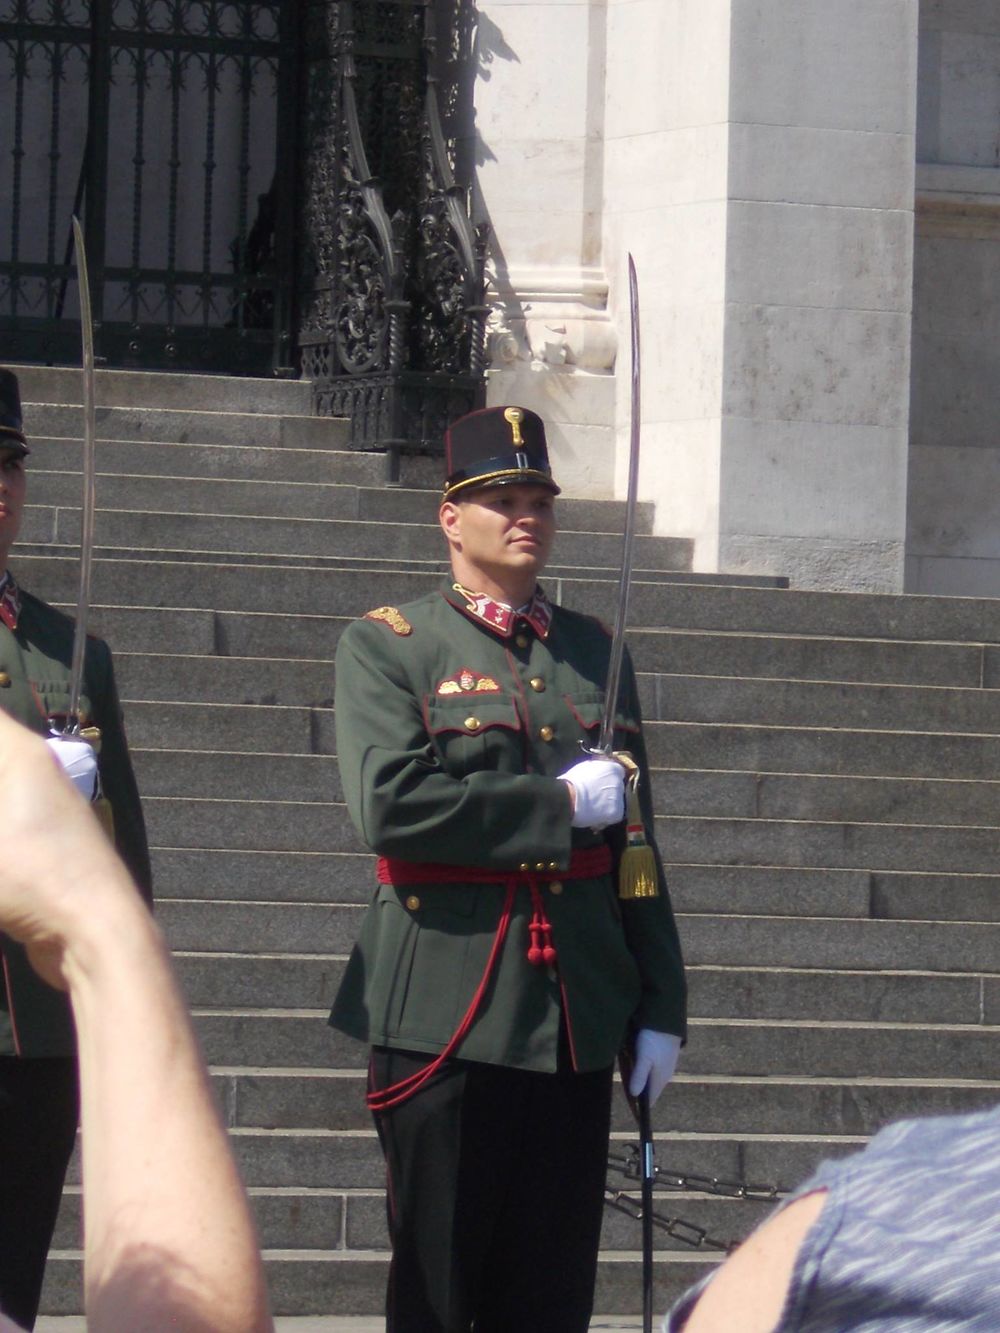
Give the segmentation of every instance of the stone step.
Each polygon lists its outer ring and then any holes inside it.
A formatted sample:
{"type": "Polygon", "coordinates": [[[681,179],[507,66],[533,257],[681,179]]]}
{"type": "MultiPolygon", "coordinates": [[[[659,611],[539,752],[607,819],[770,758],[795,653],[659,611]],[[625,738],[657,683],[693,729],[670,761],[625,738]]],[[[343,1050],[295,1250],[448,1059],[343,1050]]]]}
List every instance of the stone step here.
{"type": "Polygon", "coordinates": [[[978,645],[808,637],[787,635],[757,635],[675,629],[631,629],[627,637],[634,665],[639,672],[667,672],[689,676],[740,677],[978,688],[987,680],[1000,683],[1000,649],[978,645]]]}
{"type": "MultiPolygon", "coordinates": [[[[628,637],[632,659],[639,672],[671,671],[675,674],[837,680],[877,683],[978,687],[986,674],[994,680],[999,678],[993,659],[1000,655],[1000,649],[964,644],[905,643],[728,634],[724,632],[634,628],[628,637]]],[[[240,656],[332,660],[341,633],[352,618],[329,615],[294,616],[265,611],[232,613],[163,608],[92,606],[95,629],[114,645],[140,652],[222,652],[240,656]]]]}
{"type": "MultiPolygon", "coordinates": [[[[325,448],[343,450],[349,439],[349,425],[346,421],[313,416],[309,410],[301,413],[211,409],[180,405],[172,407],[124,406],[102,405],[98,399],[96,418],[98,446],[102,439],[231,445],[252,444],[272,447],[325,448]]],[[[37,402],[23,408],[29,436],[83,438],[83,408],[72,404],[37,402]]]]}
{"type": "MultiPolygon", "coordinates": [[[[197,576],[198,565],[176,563],[151,568],[143,561],[109,560],[96,562],[94,601],[122,605],[181,607],[199,602],[202,595],[212,595],[205,609],[228,610],[280,605],[286,614],[313,613],[319,605],[326,615],[359,616],[376,604],[400,604],[434,589],[438,581],[428,575],[408,573],[364,573],[345,571],[336,576],[297,569],[263,570],[235,565],[211,565],[210,587],[197,576]]],[[[731,612],[738,621],[734,603],[721,600],[716,594],[760,594],[789,599],[788,616],[777,626],[784,634],[801,632],[801,624],[819,610],[830,618],[822,627],[823,636],[860,637],[867,619],[856,614],[855,602],[866,600],[861,594],[799,593],[775,588],[719,587],[693,582],[636,583],[630,594],[630,622],[636,627],[741,628],[715,619],[731,612]],[[803,606],[802,599],[820,598],[823,606],[803,606]],[[715,624],[691,625],[699,617],[715,624]]],[[[929,638],[961,639],[955,603],[966,605],[970,641],[995,644],[1000,638],[1000,599],[912,598],[926,605],[923,617],[906,614],[893,637],[913,641],[929,638]],[[973,628],[984,631],[980,637],[971,632],[973,628]]],[[[15,565],[23,582],[57,604],[75,600],[76,564],[66,557],[22,556],[15,565]]],[[[565,578],[546,584],[554,599],[612,622],[618,583],[565,578]]],[[[873,631],[881,610],[874,594],[870,600],[871,637],[887,637],[873,631]]],[[[885,607],[883,630],[896,624],[885,607]]],[[[769,609],[774,616],[781,606],[772,603],[769,609]]]]}
{"type": "MultiPolygon", "coordinates": [[[[385,1193],[370,1191],[340,1192],[328,1189],[258,1187],[249,1192],[262,1247],[266,1250],[388,1251],[385,1193]]],[[[761,1202],[747,1206],[746,1201],[708,1197],[670,1191],[656,1191],[653,1208],[664,1217],[682,1216],[690,1226],[704,1228],[710,1235],[726,1240],[740,1238],[766,1216],[772,1205],[761,1202]]],[[[79,1186],[65,1191],[52,1244],[57,1249],[73,1249],[81,1245],[82,1197],[79,1186]]],[[[639,1222],[608,1206],[603,1213],[601,1248],[610,1252],[635,1249],[639,1233],[639,1222]]],[[[690,1247],[658,1227],[654,1240],[656,1251],[688,1251],[690,1247]]],[[[616,1172],[609,1175],[609,1187],[636,1197],[636,1186],[616,1172]]]]}
{"type": "MultiPolygon", "coordinates": [[[[668,859],[687,863],[822,867],[834,869],[898,870],[971,874],[992,874],[996,864],[997,834],[995,827],[804,822],[763,819],[717,819],[709,817],[659,816],[656,827],[657,842],[668,859]]],[[[151,843],[158,847],[226,847],[244,851],[361,852],[365,849],[341,805],[321,802],[251,801],[177,797],[150,797],[144,804],[151,843]]]]}
{"type": "MultiPolygon", "coordinates": [[[[757,818],[807,821],[1000,826],[1000,783],[957,780],[823,777],[796,774],[764,774],[695,770],[652,769],[651,778],[656,811],[663,816],[691,814],[725,818],[757,818]]],[[[141,790],[145,796],[177,796],[304,801],[343,801],[343,795],[337,763],[329,756],[231,753],[170,747],[158,749],[135,749],[134,760],[141,790]]],[[[262,684],[262,698],[272,697],[262,684]]]]}
{"type": "Polygon", "coordinates": [[[355,903],[368,904],[374,887],[374,859],[370,853],[325,853],[196,849],[172,849],[154,848],[152,854],[154,878],[157,894],[164,898],[228,899],[256,901],[274,899],[277,885],[283,901],[355,903]]]}
{"type": "Polygon", "coordinates": [[[993,779],[1000,770],[1000,739],[996,735],[950,734],[946,732],[885,730],[874,727],[857,729],[679,722],[671,724],[646,723],[645,732],[650,764],[698,769],[737,769],[745,771],[853,775],[871,777],[937,777],[945,772],[955,780],[993,779]]]}
{"type": "Polygon", "coordinates": [[[207,705],[231,706],[250,705],[332,708],[334,684],[333,664],[328,662],[236,657],[220,655],[157,654],[153,655],[117,652],[114,656],[119,695],[132,701],[197,702],[207,705]]]}
{"type": "MultiPolygon", "coordinates": [[[[697,1075],[685,1072],[686,1056],[682,1054],[678,1076],[653,1109],[653,1129],[660,1138],[656,1152],[662,1167],[690,1170],[679,1158],[674,1136],[720,1134],[798,1135],[824,1138],[871,1135],[889,1121],[913,1116],[967,1113],[990,1108],[1000,1102],[1000,1080],[949,1083],[942,1079],[851,1078],[697,1075]]],[[[216,1070],[212,1079],[233,1128],[357,1131],[370,1130],[371,1120],[364,1101],[366,1070],[360,1066],[353,1070],[318,1069],[216,1070]]],[[[617,1089],[612,1100],[612,1129],[622,1140],[635,1133],[635,1124],[624,1097],[617,1089]]]]}
{"type": "Polygon", "coordinates": [[[301,755],[316,754],[332,755],[335,751],[333,709],[293,707],[288,705],[202,704],[133,700],[125,698],[125,714],[130,744],[138,748],[157,749],[179,747],[221,751],[301,755]]]}
{"type": "MultiPolygon", "coordinates": [[[[979,739],[998,735],[987,729],[1000,724],[1000,690],[947,690],[910,686],[868,686],[811,682],[761,681],[641,672],[638,679],[643,710],[651,730],[657,721],[753,729],[742,736],[744,744],[773,739],[775,730],[791,728],[834,743],[844,732],[880,733],[879,745],[894,742],[883,734],[902,731],[918,737],[970,733],[979,739]],[[841,703],[841,725],[825,725],[824,711],[834,713],[841,703]],[[774,720],[764,723],[755,719],[768,711],[774,720]]],[[[116,652],[117,672],[122,693],[131,699],[241,703],[277,703],[328,707],[332,699],[333,664],[324,659],[241,657],[231,653],[184,654],[116,652]]],[[[738,764],[727,749],[719,751],[728,768],[772,772],[770,764],[738,764]]],[[[683,764],[678,767],[719,770],[719,763],[683,764]]],[[[791,765],[785,771],[800,771],[791,765]]]]}
{"type": "Polygon", "coordinates": [[[264,799],[274,801],[343,801],[339,772],[335,760],[320,755],[247,754],[169,748],[158,750],[132,749],[132,759],[142,798],[161,796],[211,797],[238,800],[264,799]]]}
{"type": "MultiPolygon", "coordinates": [[[[840,1021],[693,1019],[684,1053],[684,1069],[691,1074],[876,1078],[889,1068],[899,1078],[991,1080],[996,1074],[996,987],[986,1022],[978,1027],[965,1024],[891,1024],[840,1021]]],[[[327,1027],[325,1010],[209,1011],[195,1010],[195,1024],[207,1060],[212,1064],[349,1068],[367,1065],[366,1048],[327,1027]]]]}
{"type": "MultiPolygon", "coordinates": [[[[758,727],[648,722],[645,729],[648,759],[652,768],[676,767],[724,772],[729,764],[754,773],[832,773],[838,775],[932,777],[941,772],[952,772],[955,780],[990,780],[1000,769],[1000,738],[993,736],[758,727]]],[[[181,748],[298,754],[335,754],[334,716],[332,708],[269,704],[201,703],[135,699],[124,693],[130,738],[135,746],[159,749],[169,744],[181,748]]],[[[293,675],[274,667],[269,676],[258,672],[258,683],[270,686],[259,694],[264,699],[293,675]]],[[[225,682],[226,667],[205,667],[205,672],[219,672],[215,680],[225,682]]],[[[320,688],[328,684],[320,672],[320,688]]],[[[180,693],[176,681],[171,693],[180,693]]]]}
{"type": "MultiPolygon", "coordinates": [[[[384,453],[353,451],[347,448],[330,449],[256,444],[252,441],[237,443],[189,443],[155,440],[100,438],[96,448],[98,499],[102,498],[106,478],[128,476],[157,478],[166,486],[175,479],[198,480],[266,481],[270,475],[286,482],[312,482],[376,488],[385,485],[386,461],[384,453]]],[[[52,473],[74,476],[79,496],[83,441],[77,436],[43,436],[31,433],[30,491],[33,498],[48,496],[52,473]]],[[[435,492],[433,487],[412,485],[405,492],[424,500],[435,492]]],[[[70,498],[75,493],[68,483],[70,498]]]]}
{"type": "Polygon", "coordinates": [[[997,828],[1000,836],[1000,783],[993,781],[963,781],[954,779],[816,776],[803,774],[769,774],[692,770],[654,769],[651,775],[656,811],[661,814],[698,814],[706,816],[830,822],[835,821],[874,823],[971,825],[997,828]]]}
{"type": "MultiPolygon", "coordinates": [[[[370,454],[274,449],[269,452],[275,461],[270,468],[244,469],[249,475],[174,475],[168,472],[100,473],[97,480],[97,540],[106,545],[116,544],[104,538],[115,514],[136,512],[219,516],[256,516],[293,522],[307,519],[426,526],[434,533],[439,553],[445,549],[437,522],[441,491],[386,487],[374,477],[370,454]],[[324,459],[324,466],[307,467],[301,459],[324,459]],[[291,468],[284,466],[285,454],[299,464],[291,468]]],[[[82,485],[78,472],[32,470],[25,540],[52,540],[49,510],[66,511],[66,540],[78,540],[70,520],[81,504],[82,485]]],[[[560,501],[559,531],[600,532],[615,536],[620,547],[615,563],[619,564],[624,512],[622,501],[565,498],[560,501]]],[[[687,540],[659,537],[656,541],[672,543],[677,550],[691,550],[687,540]]],[[[651,508],[647,509],[637,535],[647,536],[651,527],[651,508]]],[[[196,460],[164,458],[162,467],[196,460]]],[[[192,449],[198,447],[160,445],[160,449],[192,449]]],[[[229,452],[242,455],[243,451],[227,445],[229,452]]]]}
{"type": "MultiPolygon", "coordinates": [[[[422,561],[444,570],[445,546],[437,524],[374,522],[345,519],[225,515],[115,508],[100,512],[96,536],[101,552],[153,550],[163,552],[165,558],[197,558],[200,553],[321,558],[347,556],[381,562],[383,567],[422,561]]],[[[621,557],[622,538],[619,534],[562,529],[555,566],[616,567],[621,557]]],[[[20,540],[27,544],[78,545],[80,538],[80,510],[47,505],[29,507],[20,540]]],[[[685,540],[640,535],[634,540],[633,557],[636,570],[684,570],[690,567],[691,543],[685,540]]]]}
{"type": "Polygon", "coordinates": [[[688,964],[722,967],[818,968],[845,971],[878,971],[982,974],[981,1023],[1000,1022],[1000,997],[996,975],[1000,970],[1000,929],[997,924],[950,921],[914,921],[745,917],[689,914],[679,917],[679,928],[688,964]]]}
{"type": "MultiPolygon", "coordinates": [[[[230,1140],[247,1188],[279,1189],[380,1190],[384,1187],[384,1163],[370,1119],[362,1130],[334,1130],[230,1128],[230,1140]]],[[[866,1141],[862,1135],[735,1134],[722,1131],[712,1134],[671,1130],[657,1145],[657,1157],[661,1170],[728,1180],[741,1180],[787,1188],[805,1178],[820,1160],[853,1152],[866,1141]]],[[[625,1156],[637,1139],[634,1122],[623,1131],[613,1131],[608,1154],[625,1156]]],[[[75,1153],[66,1176],[69,1188],[80,1184],[79,1156],[75,1153]]]]}
{"type": "Polygon", "coordinates": [[[1000,921],[1000,875],[985,874],[972,876],[910,873],[895,873],[872,876],[872,914],[887,919],[957,920],[987,922],[1000,921]]]}
{"type": "MultiPolygon", "coordinates": [[[[807,867],[741,866],[666,863],[674,907],[678,912],[724,915],[881,918],[900,920],[1000,921],[1000,875],[929,874],[917,872],[834,870],[807,867]]],[[[368,903],[374,886],[374,857],[365,853],[289,853],[199,849],[154,849],[153,860],[157,892],[164,898],[226,899],[232,901],[265,901],[273,898],[279,882],[282,901],[368,903]]]]}
{"type": "MultiPolygon", "coordinates": [[[[358,1315],[381,1315],[384,1309],[388,1257],[382,1252],[334,1251],[320,1254],[309,1251],[265,1251],[264,1260],[274,1315],[323,1315],[348,1309],[358,1315]]],[[[638,1313],[642,1306],[642,1269],[640,1255],[634,1251],[600,1257],[594,1304],[605,1316],[638,1313]]],[[[46,1315],[72,1314],[82,1308],[82,1261],[75,1251],[56,1250],[50,1254],[41,1308],[46,1315]]],[[[654,1264],[654,1301],[657,1311],[664,1311],[689,1285],[698,1280],[716,1261],[699,1254],[670,1251],[658,1255],[654,1264]]],[[[591,1329],[619,1327],[598,1319],[591,1323],[591,1329]]]]}
{"type": "MultiPolygon", "coordinates": [[[[853,1022],[939,1022],[978,1025],[981,1021],[985,986],[981,977],[910,971],[889,973],[753,967],[714,967],[699,965],[688,968],[689,1011],[693,1017],[821,1020],[832,1013],[853,1022]]],[[[295,1007],[330,1007],[343,972],[343,959],[331,958],[322,912],[304,910],[294,914],[261,913],[277,923],[261,940],[256,953],[216,951],[224,947],[214,932],[210,937],[212,952],[177,952],[174,957],[190,1004],[250,1010],[295,1007]],[[298,942],[307,932],[308,922],[317,922],[315,933],[305,946],[298,942]],[[286,943],[284,914],[294,916],[288,932],[295,939],[286,943]]],[[[191,921],[177,926],[176,904],[166,903],[158,909],[170,940],[192,931],[191,921]]]]}
{"type": "Polygon", "coordinates": [[[997,831],[993,828],[846,823],[810,823],[764,819],[726,820],[677,816],[657,819],[657,842],[669,860],[707,864],[731,864],[971,874],[992,874],[997,864],[997,831]]]}
{"type": "MultiPolygon", "coordinates": [[[[843,972],[888,970],[899,973],[984,974],[983,994],[974,1001],[994,1013],[994,973],[1000,973],[1000,954],[995,954],[1000,936],[995,922],[749,916],[679,913],[680,930],[689,966],[733,968],[828,969],[843,972]]],[[[363,903],[201,900],[192,898],[161,899],[156,910],[174,949],[250,955],[263,952],[322,955],[321,961],[349,952],[363,903]]],[[[732,999],[734,1004],[744,1003],[752,994],[749,978],[746,997],[732,999]]],[[[983,1021],[979,1012],[968,1021],[983,1021]]],[[[852,1002],[863,1002],[860,991],[852,1002]]]]}
{"type": "MultiPolygon", "coordinates": [[[[1000,599],[798,591],[780,587],[722,583],[678,582],[660,585],[636,583],[630,598],[630,624],[635,627],[710,630],[761,635],[828,637],[915,642],[934,641],[996,647],[1000,642],[1000,599]]],[[[422,594],[429,586],[424,575],[404,574],[368,575],[361,584],[345,573],[345,603],[323,605],[324,614],[360,615],[374,604],[399,603],[422,594]]],[[[618,587],[569,579],[546,583],[551,596],[613,622],[618,587]]],[[[97,593],[94,600],[117,604],[184,606],[187,599],[115,597],[110,591],[114,584],[109,576],[106,589],[97,593]]],[[[71,600],[69,593],[60,594],[60,579],[69,582],[72,572],[51,571],[44,594],[50,600],[71,600]]],[[[42,592],[44,557],[32,557],[30,585],[42,592]]],[[[192,512],[215,512],[209,503],[189,504],[186,495],[182,507],[192,512]]],[[[286,614],[316,608],[285,605],[286,614]]],[[[262,598],[247,598],[247,605],[260,606],[262,598]]],[[[183,580],[190,583],[190,569],[184,568],[183,580]]],[[[256,512],[268,510],[261,497],[256,512]]],[[[211,485],[200,482],[193,495],[211,485]]],[[[317,513],[317,517],[336,517],[330,513],[317,513]]],[[[221,604],[220,609],[242,609],[221,604]]],[[[151,508],[144,500],[138,507],[151,508]]]]}
{"type": "MultiPolygon", "coordinates": [[[[97,558],[94,563],[93,599],[97,602],[234,611],[279,604],[288,614],[312,613],[320,606],[326,614],[361,616],[374,605],[397,604],[435,590],[441,584],[441,574],[348,569],[316,569],[294,565],[238,564],[222,560],[211,562],[97,558]]],[[[67,555],[28,554],[21,550],[12,564],[21,583],[57,606],[75,602],[78,560],[67,555]]],[[[556,576],[545,585],[555,600],[582,607],[606,620],[613,620],[618,576],[613,570],[589,571],[585,577],[556,576]]],[[[688,586],[704,586],[707,578],[739,578],[748,585],[753,580],[740,576],[714,576],[679,572],[657,574],[657,582],[636,583],[631,591],[634,604],[646,607],[644,615],[660,617],[655,594],[678,579],[688,586]]],[[[634,623],[644,623],[638,613],[634,623]]]]}
{"type": "Polygon", "coordinates": [[[1000,875],[971,875],[884,871],[876,872],[754,866],[667,864],[666,869],[675,910],[686,913],[710,913],[728,915],[876,918],[906,920],[1000,921],[1000,875]]]}
{"type": "Polygon", "coordinates": [[[656,682],[655,702],[647,691],[643,701],[646,718],[673,721],[843,729],[872,729],[1000,735],[1000,688],[944,689],[932,687],[793,681],[766,681],[735,678],[660,674],[649,679],[656,682]]]}
{"type": "MultiPolygon", "coordinates": [[[[403,483],[387,485],[385,454],[328,448],[318,449],[240,444],[193,444],[101,439],[97,454],[97,496],[100,513],[117,497],[127,497],[134,488],[114,479],[149,479],[141,493],[158,497],[156,509],[170,509],[169,499],[179,485],[194,492],[199,482],[241,482],[271,485],[277,477],[284,484],[333,486],[356,493],[334,498],[336,516],[361,520],[412,523],[436,523],[441,496],[442,466],[440,460],[405,456],[401,461],[403,483]]],[[[78,439],[31,436],[30,493],[33,504],[80,505],[82,445],[78,439]]],[[[622,533],[626,509],[623,500],[577,498],[564,493],[559,499],[559,526],[622,533]]],[[[651,534],[654,508],[650,502],[637,505],[636,533],[651,534]]],[[[275,506],[274,515],[301,516],[297,508],[289,510],[275,506]]],[[[214,494],[226,496],[229,492],[216,485],[214,494]]],[[[296,492],[277,492],[294,500],[296,492]]]]}
{"type": "MultiPolygon", "coordinates": [[[[312,387],[310,381],[284,379],[97,369],[95,383],[96,402],[102,405],[145,409],[150,408],[199,409],[219,411],[309,414],[312,409],[312,387]]],[[[30,407],[41,403],[79,405],[83,402],[82,376],[79,367],[51,367],[32,365],[16,366],[25,417],[31,427],[30,407]]]]}

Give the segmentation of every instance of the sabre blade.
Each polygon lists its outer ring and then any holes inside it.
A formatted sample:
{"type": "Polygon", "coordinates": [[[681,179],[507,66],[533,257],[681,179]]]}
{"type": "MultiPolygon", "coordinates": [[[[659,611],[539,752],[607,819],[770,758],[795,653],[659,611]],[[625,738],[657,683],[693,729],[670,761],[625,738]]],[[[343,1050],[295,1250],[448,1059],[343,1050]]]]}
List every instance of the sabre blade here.
{"type": "Polygon", "coordinates": [[[79,731],[79,710],[83,678],[87,625],[89,615],[96,500],[96,399],[94,341],[90,290],[83,234],[78,218],[74,215],[72,223],[80,305],[83,381],[84,429],[82,471],[83,483],[80,571],[70,676],[70,698],[63,734],[79,731]]]}
{"type": "Polygon", "coordinates": [[[641,411],[639,308],[637,276],[633,258],[630,252],[628,258],[631,363],[630,442],[622,565],[606,683],[605,707],[595,751],[611,755],[614,749],[614,728],[624,651],[636,519],[641,411]]]}

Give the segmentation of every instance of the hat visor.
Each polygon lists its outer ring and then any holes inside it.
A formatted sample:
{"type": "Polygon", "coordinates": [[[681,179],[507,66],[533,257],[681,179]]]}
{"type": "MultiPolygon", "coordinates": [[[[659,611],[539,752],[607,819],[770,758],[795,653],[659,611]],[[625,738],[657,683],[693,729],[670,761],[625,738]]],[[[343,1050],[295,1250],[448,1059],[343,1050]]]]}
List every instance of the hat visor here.
{"type": "Polygon", "coordinates": [[[555,495],[561,494],[561,489],[548,474],[534,469],[510,469],[464,479],[451,486],[446,486],[443,498],[449,500],[459,496],[465,498],[471,491],[484,488],[522,484],[527,485],[541,485],[547,488],[555,495]]]}
{"type": "Polygon", "coordinates": [[[25,457],[31,452],[26,444],[24,435],[10,427],[0,426],[0,451],[15,453],[20,457],[25,457]]]}

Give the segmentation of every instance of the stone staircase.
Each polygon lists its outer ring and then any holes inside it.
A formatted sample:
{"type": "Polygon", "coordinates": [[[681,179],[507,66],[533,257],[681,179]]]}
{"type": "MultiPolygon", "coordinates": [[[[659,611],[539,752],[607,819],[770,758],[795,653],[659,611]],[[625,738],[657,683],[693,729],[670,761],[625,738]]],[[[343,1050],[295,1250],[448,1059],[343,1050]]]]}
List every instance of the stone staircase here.
{"type": "MultiPolygon", "coordinates": [[[[644,696],[661,840],[691,971],[693,1026],[680,1077],[657,1108],[660,1166],[683,1173],[794,1184],[820,1156],[850,1150],[889,1118],[990,1105],[1000,1094],[993,1056],[1000,1022],[1000,601],[823,594],[692,577],[685,543],[653,537],[644,511],[629,636],[644,696]]],[[[259,1219],[278,1313],[377,1313],[386,1263],[380,1155],[363,1106],[362,1051],[325,1027],[325,1015],[372,883],[369,860],[346,818],[334,756],[331,659],[343,625],[375,604],[400,602],[434,585],[442,569],[433,465],[414,461],[399,487],[386,487],[382,459],[345,452],[339,423],[310,418],[307,385],[120,373],[101,375],[95,628],[111,640],[153,847],[159,917],[173,946],[259,1219]]],[[[28,519],[14,567],[27,587],[65,607],[75,599],[80,411],[78,372],[19,367],[32,449],[28,519]]],[[[612,618],[622,506],[563,500],[557,562],[546,585],[563,602],[612,618]]],[[[640,1309],[638,1224],[608,1211],[596,1308],[611,1315],[640,1309]]],[[[78,1188],[68,1188],[45,1296],[48,1311],[79,1309],[78,1188]]],[[[659,1207],[729,1239],[750,1229],[762,1207],[684,1190],[662,1196],[659,1207]]],[[[661,1235],[656,1274],[660,1307],[712,1259],[661,1235]]],[[[618,1099],[615,1146],[633,1141],[624,1102],[618,1099]]]]}

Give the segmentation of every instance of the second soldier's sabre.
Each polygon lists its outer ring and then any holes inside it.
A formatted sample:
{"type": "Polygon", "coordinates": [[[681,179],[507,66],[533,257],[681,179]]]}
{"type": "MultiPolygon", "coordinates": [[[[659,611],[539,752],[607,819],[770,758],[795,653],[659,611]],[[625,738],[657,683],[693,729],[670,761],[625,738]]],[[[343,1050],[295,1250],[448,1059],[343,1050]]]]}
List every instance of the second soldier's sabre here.
{"type": "Polygon", "coordinates": [[[72,222],[79,291],[82,349],[84,418],[83,456],[82,460],[83,486],[80,550],[80,568],[74,637],[71,663],[69,703],[63,733],[78,733],[80,729],[79,707],[82,690],[87,629],[89,613],[96,501],[96,398],[94,344],[90,291],[83,234],[79,221],[74,215],[72,222]]]}
{"type": "Polygon", "coordinates": [[[628,264],[631,346],[630,445],[622,562],[605,693],[605,706],[595,750],[610,756],[613,752],[615,720],[625,645],[625,634],[631,578],[637,502],[641,405],[639,313],[637,274],[633,257],[629,253],[628,264]]]}

